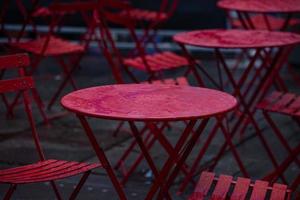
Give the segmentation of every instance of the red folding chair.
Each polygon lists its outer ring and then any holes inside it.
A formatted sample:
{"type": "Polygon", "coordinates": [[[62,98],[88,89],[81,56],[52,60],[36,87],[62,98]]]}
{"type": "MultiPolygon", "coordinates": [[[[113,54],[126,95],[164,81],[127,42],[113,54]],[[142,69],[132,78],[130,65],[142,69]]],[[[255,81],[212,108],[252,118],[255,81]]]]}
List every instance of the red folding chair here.
{"type": "Polygon", "coordinates": [[[177,54],[169,51],[162,51],[149,54],[147,52],[146,46],[139,40],[135,30],[135,26],[136,22],[129,17],[122,17],[116,12],[112,12],[108,9],[114,8],[112,9],[118,8],[127,9],[127,14],[131,10],[126,8],[126,5],[122,5],[115,3],[113,4],[109,3],[104,6],[104,11],[100,17],[98,17],[98,23],[101,31],[101,40],[102,41],[98,40],[100,48],[102,49],[108,59],[111,66],[112,66],[113,72],[118,83],[122,83],[118,66],[122,66],[122,67],[127,74],[134,82],[139,83],[144,81],[139,80],[134,74],[133,70],[146,72],[147,77],[146,81],[151,82],[155,80],[162,80],[166,77],[163,74],[164,72],[181,68],[186,68],[186,70],[183,77],[187,78],[192,73],[199,84],[199,85],[203,85],[202,80],[197,71],[195,67],[194,63],[189,63],[189,60],[183,56],[177,54]],[[108,23],[112,23],[121,25],[128,29],[132,38],[135,41],[137,54],[136,55],[124,56],[120,52],[117,47],[111,32],[108,26],[108,23]],[[117,62],[117,65],[112,63],[117,62]],[[105,44],[102,44],[104,40],[105,44]]]}
{"type": "MultiPolygon", "coordinates": [[[[47,34],[36,39],[24,42],[20,42],[12,44],[12,47],[31,53],[32,57],[32,68],[29,74],[33,74],[36,69],[43,59],[50,57],[55,59],[62,69],[64,76],[65,76],[61,84],[50,100],[47,108],[51,108],[69,81],[73,89],[77,89],[75,82],[72,77],[73,72],[78,68],[79,64],[89,45],[90,40],[86,40],[83,44],[72,43],[64,39],[60,38],[57,34],[58,29],[62,26],[61,22],[65,16],[66,13],[80,13],[84,18],[84,22],[86,22],[87,27],[91,26],[91,21],[92,11],[96,8],[98,4],[94,2],[77,2],[69,4],[54,4],[49,7],[52,14],[51,18],[51,22],[49,26],[49,30],[47,34]]],[[[88,31],[93,31],[93,28],[87,28],[88,31]]],[[[92,37],[93,33],[88,33],[89,36],[92,37]]]]}
{"type": "MultiPolygon", "coordinates": [[[[285,12],[283,8],[278,17],[278,14],[280,9],[276,12],[266,12],[271,9],[269,8],[268,3],[279,4],[277,3],[281,1],[274,1],[264,2],[260,5],[261,2],[250,1],[247,3],[251,4],[252,9],[256,6],[256,12],[247,11],[246,7],[244,7],[245,11],[238,10],[234,10],[238,4],[238,1],[234,2],[235,4],[232,9],[230,9],[232,2],[230,2],[225,0],[221,0],[218,2],[218,6],[225,9],[229,23],[232,28],[247,29],[265,30],[274,31],[283,31],[290,30],[300,24],[300,19],[296,18],[294,12],[285,12]],[[266,5],[263,4],[266,3],[266,5]]],[[[292,65],[289,63],[287,64],[290,76],[294,79],[294,81],[300,84],[300,78],[298,74],[293,70],[292,65]]],[[[245,55],[249,57],[249,52],[244,52],[238,56],[238,63],[242,62],[243,58],[245,55]]],[[[238,68],[237,64],[234,68],[235,71],[238,68]]],[[[279,7],[278,5],[274,7],[279,7]]]]}
{"type": "MultiPolygon", "coordinates": [[[[292,147],[288,142],[284,135],[280,130],[272,118],[270,114],[273,113],[282,114],[290,117],[300,126],[300,96],[290,93],[274,92],[262,100],[256,107],[262,111],[264,117],[272,129],[275,135],[278,139],[283,147],[288,153],[287,158],[271,173],[265,177],[265,179],[274,182],[279,178],[284,176],[284,172],[287,171],[289,166],[294,162],[300,170],[300,161],[298,158],[300,151],[300,143],[297,147],[292,147]]],[[[300,182],[300,174],[299,172],[298,178],[294,179],[291,185],[291,189],[294,190],[299,186],[300,182]]]]}
{"type": "MultiPolygon", "coordinates": [[[[232,18],[230,14],[231,13],[228,13],[228,17],[229,21],[233,28],[242,28],[253,26],[253,29],[276,31],[277,30],[282,30],[282,27],[283,29],[285,23],[285,19],[281,17],[277,17],[272,15],[262,14],[249,15],[249,20],[248,22],[247,20],[247,25],[245,25],[246,22],[242,22],[239,18],[232,18]]],[[[288,28],[293,27],[300,24],[300,20],[296,18],[294,18],[290,20],[288,24],[288,28]]]]}
{"type": "Polygon", "coordinates": [[[238,200],[247,200],[245,199],[254,200],[262,200],[266,199],[273,200],[289,200],[291,197],[291,192],[286,185],[276,183],[272,185],[265,181],[257,180],[254,182],[249,179],[245,178],[238,178],[235,181],[232,176],[222,175],[218,177],[213,173],[209,172],[203,172],[200,177],[200,179],[193,194],[190,196],[189,200],[202,200],[206,199],[217,200],[223,200],[227,199],[238,200]]]}
{"type": "Polygon", "coordinates": [[[29,91],[36,87],[31,76],[25,76],[25,72],[24,68],[29,66],[29,57],[25,54],[15,54],[17,55],[0,56],[0,69],[5,69],[9,70],[14,69],[18,69],[19,77],[5,80],[0,80],[0,94],[15,92],[20,92],[21,94],[31,129],[32,135],[36,150],[40,159],[40,161],[36,163],[14,168],[0,170],[0,183],[5,184],[10,184],[9,188],[4,196],[4,200],[7,200],[11,198],[16,189],[17,185],[44,182],[50,182],[57,198],[61,200],[61,196],[54,182],[56,180],[67,178],[75,175],[84,174],[69,198],[74,200],[93,169],[100,167],[102,166],[99,164],[91,164],[57,160],[49,159],[51,160],[46,160],[40,143],[32,112],[31,103],[29,97],[29,91]]]}
{"type": "Polygon", "coordinates": [[[138,26],[141,30],[142,28],[143,33],[139,40],[140,40],[140,42],[145,44],[145,46],[150,43],[153,44],[155,49],[158,50],[157,42],[156,40],[157,32],[162,26],[164,24],[172,17],[179,3],[179,0],[162,0],[160,6],[161,7],[157,10],[150,10],[131,7],[130,6],[128,10],[121,11],[120,13],[120,17],[125,17],[130,19],[136,22],[137,28],[138,26]]]}

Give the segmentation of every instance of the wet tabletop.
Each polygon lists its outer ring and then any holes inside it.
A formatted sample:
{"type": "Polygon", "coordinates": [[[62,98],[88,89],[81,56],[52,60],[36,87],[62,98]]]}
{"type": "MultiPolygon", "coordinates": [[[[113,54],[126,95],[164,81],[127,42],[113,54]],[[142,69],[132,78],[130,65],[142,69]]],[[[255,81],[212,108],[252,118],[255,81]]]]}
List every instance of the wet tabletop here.
{"type": "Polygon", "coordinates": [[[233,110],[237,103],[234,97],[226,93],[214,90],[196,87],[168,85],[144,84],[125,84],[121,85],[112,85],[95,87],[79,90],[71,93],[63,97],[61,103],[68,110],[80,114],[100,118],[121,120],[152,121],[170,120],[171,121],[209,117],[224,113],[233,110]]]}
{"type": "Polygon", "coordinates": [[[176,42],[183,44],[202,47],[213,48],[255,48],[278,47],[292,45],[300,43],[300,35],[292,33],[284,32],[273,32],[262,30],[232,30],[215,29],[211,30],[204,30],[185,32],[180,33],[176,34],[173,38],[176,42]]]}
{"type": "Polygon", "coordinates": [[[242,11],[249,12],[274,13],[287,13],[300,12],[300,0],[222,0],[217,3],[219,7],[224,9],[242,11]]]}

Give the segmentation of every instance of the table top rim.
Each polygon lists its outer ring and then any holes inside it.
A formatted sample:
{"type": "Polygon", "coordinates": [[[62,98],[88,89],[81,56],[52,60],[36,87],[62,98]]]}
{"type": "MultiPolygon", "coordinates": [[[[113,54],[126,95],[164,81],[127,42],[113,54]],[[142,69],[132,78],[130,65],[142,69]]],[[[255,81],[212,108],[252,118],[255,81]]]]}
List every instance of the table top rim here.
{"type": "Polygon", "coordinates": [[[253,30],[233,29],[200,29],[196,30],[186,31],[179,32],[174,35],[173,36],[173,41],[174,41],[180,44],[198,47],[207,48],[211,48],[230,49],[252,49],[265,48],[284,47],[296,45],[300,43],[300,34],[293,33],[289,32],[274,31],[260,30],[253,30]],[[208,32],[211,31],[219,31],[231,33],[229,32],[241,32],[250,33],[252,32],[253,34],[258,33],[278,34],[286,35],[295,36],[299,37],[299,39],[285,44],[276,44],[270,45],[272,44],[266,45],[259,44],[253,45],[247,45],[249,46],[238,44],[240,45],[233,46],[227,45],[226,47],[226,44],[217,46],[218,45],[196,44],[194,43],[190,40],[182,41],[182,39],[178,37],[182,36],[180,35],[204,32],[208,32]]]}
{"type": "Polygon", "coordinates": [[[229,0],[219,0],[217,3],[217,7],[221,8],[222,9],[229,10],[233,10],[242,12],[246,12],[263,13],[296,13],[300,12],[300,8],[298,9],[292,8],[294,9],[287,10],[283,10],[282,7],[278,7],[277,9],[269,9],[269,10],[258,8],[243,8],[236,6],[234,7],[231,3],[230,6],[229,6],[222,4],[227,1],[229,0]]]}
{"type": "MultiPolygon", "coordinates": [[[[71,112],[81,116],[104,119],[112,120],[127,121],[145,121],[143,122],[150,121],[148,122],[153,121],[153,122],[158,121],[175,121],[194,120],[203,119],[218,116],[234,110],[238,104],[236,98],[229,94],[224,92],[212,89],[204,88],[200,87],[184,86],[172,85],[168,85],[168,86],[176,88],[183,88],[187,87],[189,88],[193,88],[197,90],[203,90],[212,91],[219,94],[225,95],[230,99],[233,101],[232,106],[231,106],[226,109],[210,114],[204,115],[198,114],[200,115],[181,117],[183,116],[177,117],[160,117],[156,118],[152,117],[144,118],[122,117],[117,116],[113,116],[102,114],[89,113],[78,110],[68,106],[69,105],[65,105],[64,101],[66,97],[76,93],[77,92],[91,89],[107,87],[112,86],[135,85],[139,86],[142,85],[151,85],[158,86],[155,84],[116,84],[114,85],[107,85],[91,87],[86,88],[72,92],[68,94],[61,98],[61,103],[62,107],[71,112]]],[[[167,85],[162,85],[165,86],[167,85]]]]}

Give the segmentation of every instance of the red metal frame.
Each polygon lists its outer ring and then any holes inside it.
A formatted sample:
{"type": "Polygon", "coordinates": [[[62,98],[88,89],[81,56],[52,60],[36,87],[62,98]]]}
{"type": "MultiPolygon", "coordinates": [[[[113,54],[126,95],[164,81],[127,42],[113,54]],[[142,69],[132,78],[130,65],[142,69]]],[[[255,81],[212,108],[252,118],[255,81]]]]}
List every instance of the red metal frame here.
{"type": "MultiPolygon", "coordinates": [[[[48,119],[44,109],[44,106],[38,93],[36,89],[37,88],[32,88],[31,91],[33,99],[36,104],[41,115],[43,119],[45,124],[48,124],[48,119]]],[[[21,97],[21,93],[17,93],[16,97],[13,102],[9,102],[4,93],[2,93],[1,96],[5,106],[6,106],[7,110],[7,114],[6,114],[8,118],[12,118],[14,116],[13,109],[16,105],[19,102],[15,99],[19,99],[21,97]]],[[[15,61],[9,57],[0,57],[0,71],[2,71],[2,73],[0,77],[0,81],[3,79],[5,71],[6,71],[12,66],[14,66],[14,63],[15,61]]],[[[20,60],[20,64],[21,64],[24,66],[29,66],[30,64],[29,58],[27,56],[20,54],[18,59],[20,60]]]]}
{"type": "MultiPolygon", "coordinates": [[[[277,113],[289,116],[293,119],[299,124],[299,117],[300,99],[297,95],[290,93],[274,92],[268,96],[261,101],[257,106],[258,109],[262,110],[265,119],[270,126],[283,147],[288,153],[287,157],[278,167],[274,169],[274,171],[268,174],[264,179],[274,182],[280,177],[284,176],[284,173],[290,165],[291,163],[295,162],[298,167],[300,167],[300,161],[297,157],[299,154],[299,145],[294,148],[291,147],[285,138],[284,135],[277,126],[269,113],[277,113]]],[[[299,172],[299,177],[292,181],[291,186],[291,190],[296,190],[300,183],[299,178],[300,174],[299,172]]]]}
{"type": "MultiPolygon", "coordinates": [[[[234,77],[221,51],[222,48],[218,48],[214,43],[211,48],[214,48],[218,66],[224,70],[224,74],[228,80],[228,85],[229,83],[232,89],[231,94],[237,97],[240,103],[238,115],[237,118],[231,117],[231,127],[230,132],[231,138],[235,137],[237,133],[243,134],[249,124],[253,125],[255,132],[270,158],[273,165],[276,169],[279,165],[266,140],[262,134],[258,125],[254,118],[256,111],[255,105],[262,99],[273,85],[279,80],[278,77],[279,72],[285,63],[292,48],[292,46],[280,47],[281,48],[271,47],[267,50],[262,47],[255,49],[255,54],[249,58],[250,60],[247,67],[239,78],[234,77]],[[257,60],[263,60],[258,68],[255,64],[257,60]]],[[[225,142],[215,158],[213,163],[208,169],[213,170],[229,145],[225,142]]],[[[175,36],[175,40],[180,43],[183,51],[189,59],[194,60],[194,59],[187,50],[183,42],[175,36]]],[[[179,189],[179,193],[183,192],[192,176],[190,176],[185,179],[179,189]]],[[[248,178],[248,173],[241,163],[239,166],[244,176],[248,178]]],[[[226,89],[225,85],[219,84],[219,89],[226,89]]],[[[193,43],[193,38],[189,37],[189,44],[193,43]]],[[[194,163],[193,165],[197,169],[198,164],[194,163]]],[[[198,67],[203,68],[199,63],[198,67]]],[[[284,176],[280,177],[285,181],[284,176]]],[[[201,151],[199,156],[201,159],[201,151]]],[[[198,158],[194,161],[197,162],[198,158]]],[[[200,44],[195,46],[201,46],[200,44]]],[[[219,127],[215,127],[214,130],[219,127]]],[[[206,45],[208,45],[207,41],[206,45]]]]}
{"type": "Polygon", "coordinates": [[[155,11],[141,9],[130,7],[126,10],[119,13],[121,17],[125,17],[136,22],[137,27],[138,27],[142,28],[143,32],[142,36],[140,37],[139,42],[145,45],[146,48],[148,44],[153,44],[155,50],[159,51],[159,49],[155,40],[156,35],[157,37],[157,32],[162,25],[172,17],[179,3],[179,0],[162,0],[160,6],[159,10],[155,11]]]}
{"type": "MultiPolygon", "coordinates": [[[[185,162],[193,148],[196,144],[210,118],[221,117],[235,108],[236,104],[235,99],[222,93],[206,89],[183,86],[164,85],[134,84],[126,85],[122,84],[89,88],[73,92],[62,98],[62,105],[72,112],[76,113],[97,155],[107,172],[113,184],[121,199],[125,199],[125,195],[123,191],[120,183],[114,173],[105,154],[99,145],[86,119],[87,116],[91,117],[125,121],[129,123],[132,133],[146,160],[150,168],[154,175],[154,181],[145,199],[153,199],[154,197],[170,199],[169,189],[177,175],[181,171],[186,174],[185,162]],[[158,168],[158,163],[155,162],[150,154],[149,146],[151,142],[144,139],[142,131],[138,130],[136,123],[141,122],[147,126],[146,129],[150,131],[152,135],[168,155],[166,161],[161,168],[158,168]],[[183,120],[187,122],[186,127],[174,146],[163,133],[163,126],[172,121],[181,121],[183,120]],[[210,104],[215,105],[212,107],[207,106],[208,110],[203,113],[202,104],[208,103],[198,96],[198,95],[211,99],[210,104]],[[164,102],[161,96],[171,94],[172,100],[164,102]],[[187,110],[187,104],[194,105],[189,110],[187,110]],[[218,98],[222,99],[224,104],[219,103],[218,98]],[[106,103],[114,101],[113,106],[106,103]],[[153,104],[153,106],[147,106],[146,102],[153,104]],[[199,105],[195,105],[192,101],[197,101],[199,105]],[[101,94],[95,98],[94,93],[101,94]],[[160,109],[153,110],[154,105],[160,109]],[[127,106],[130,101],[131,106],[127,106]],[[198,126],[196,130],[192,128],[198,126]],[[141,96],[143,100],[139,100],[141,96]],[[157,101],[160,102],[158,106],[157,101]],[[87,105],[82,107],[81,105],[87,105]]],[[[233,144],[228,140],[230,146],[233,144]]],[[[228,139],[228,135],[225,134],[228,139]]]]}
{"type": "MultiPolygon", "coordinates": [[[[133,139],[129,146],[128,147],[124,152],[114,167],[117,170],[121,169],[123,176],[121,183],[123,185],[125,185],[132,174],[144,158],[142,152],[140,153],[132,163],[128,169],[128,171],[125,167],[125,163],[127,159],[132,153],[134,148],[137,147],[137,141],[133,139]]],[[[142,129],[140,131],[140,135],[144,138],[144,142],[149,150],[151,149],[157,140],[153,135],[152,131],[145,125],[144,125],[142,129]]],[[[187,81],[184,77],[180,77],[176,79],[169,79],[153,81],[152,84],[167,84],[174,85],[189,86],[187,81]]],[[[168,123],[161,123],[163,124],[158,124],[156,125],[160,127],[159,129],[162,133],[165,128],[171,128],[170,124],[168,123]]],[[[188,174],[187,165],[186,165],[182,168],[182,172],[186,175],[188,174]]],[[[121,122],[118,128],[113,134],[117,134],[118,129],[120,129],[124,124],[124,122],[121,122]]],[[[187,125],[187,122],[185,122],[185,125],[187,125]]],[[[143,84],[148,84],[147,82],[143,84]]]]}
{"type": "MultiPolygon", "coordinates": [[[[98,17],[97,21],[100,26],[101,40],[97,40],[100,47],[112,69],[115,79],[117,83],[124,83],[121,73],[120,67],[123,66],[128,75],[134,80],[132,81],[139,82],[130,70],[128,64],[123,61],[125,60],[121,55],[115,44],[112,36],[104,20],[105,17],[95,16],[98,17]],[[116,56],[116,59],[113,58],[116,56]]],[[[142,61],[142,65],[144,65],[150,73],[148,80],[151,83],[182,85],[187,85],[188,83],[185,77],[180,77],[176,79],[163,79],[155,77],[154,73],[156,73],[149,69],[150,67],[148,63],[152,60],[146,59],[151,56],[145,54],[145,50],[141,43],[138,40],[132,23],[128,23],[126,19],[124,23],[124,18],[119,18],[119,16],[111,15],[108,17],[112,20],[120,22],[121,21],[124,25],[126,23],[130,30],[132,35],[136,40],[138,45],[138,49],[141,53],[139,54],[144,55],[140,58],[142,61]],[[160,80],[153,80],[158,79],[160,80]]],[[[134,140],[132,143],[124,153],[115,168],[118,169],[121,167],[124,177],[121,184],[125,184],[130,176],[143,158],[141,153],[128,171],[123,167],[122,167],[125,160],[129,155],[131,151],[137,144],[134,140]]],[[[146,137],[147,142],[149,140],[149,144],[148,148],[150,149],[153,145],[155,141],[155,138],[150,139],[151,133],[149,132],[146,137]]],[[[114,134],[115,136],[120,129],[124,125],[121,122],[114,134]]],[[[167,64],[169,59],[164,63],[159,63],[163,66],[167,64]]],[[[180,62],[186,64],[188,61],[180,62]]],[[[121,6],[125,6],[124,10],[127,5],[118,5],[121,6]]],[[[163,127],[169,126],[167,123],[163,127]]],[[[157,73],[160,76],[160,72],[157,73]]],[[[180,65],[176,64],[180,67],[180,65]]]]}
{"type": "MultiPolygon", "coordinates": [[[[250,10],[248,11],[236,10],[235,7],[230,8],[229,4],[224,7],[227,14],[227,18],[228,18],[230,23],[233,28],[240,28],[249,30],[250,29],[256,29],[274,31],[286,31],[292,27],[300,24],[300,20],[295,17],[294,18],[295,12],[293,11],[288,12],[283,8],[278,7],[278,11],[276,13],[284,14],[284,17],[275,17],[271,14],[274,13],[270,11],[267,6],[259,8],[261,7],[257,3],[257,7],[260,11],[254,12],[250,10]],[[233,11],[237,15],[237,19],[234,19],[231,14],[233,11]],[[280,13],[280,9],[282,9],[281,11],[280,13]]],[[[291,71],[291,66],[289,72],[291,77],[298,83],[300,79],[299,75],[296,74],[291,71]]],[[[222,1],[220,1],[221,8],[223,8],[222,1]]],[[[278,76],[280,82],[280,78],[279,74],[278,76]]],[[[274,2],[275,5],[278,2],[274,2]]],[[[288,63],[287,61],[288,66],[290,66],[288,63]]]]}
{"type": "Polygon", "coordinates": [[[33,164],[10,169],[0,170],[0,182],[6,184],[11,184],[4,197],[5,200],[10,199],[16,189],[17,185],[21,184],[45,182],[50,182],[55,194],[58,199],[62,199],[54,181],[60,179],[84,173],[79,183],[71,194],[70,199],[75,199],[90,173],[92,169],[102,166],[98,164],[90,164],[73,162],[52,160],[46,160],[42,148],[32,112],[31,104],[29,96],[29,91],[35,88],[35,85],[32,77],[26,76],[24,68],[29,66],[29,57],[25,54],[17,54],[0,57],[0,69],[4,69],[9,70],[14,69],[18,69],[19,77],[5,80],[0,80],[0,94],[3,94],[11,92],[21,92],[21,94],[30,126],[35,147],[41,161],[33,164]]]}
{"type": "Polygon", "coordinates": [[[49,32],[44,36],[35,40],[27,42],[21,42],[11,44],[15,48],[21,49],[31,53],[32,57],[32,69],[29,73],[31,76],[43,59],[49,57],[53,57],[61,67],[63,71],[64,77],[62,82],[50,100],[48,106],[49,110],[53,105],[69,81],[73,89],[77,89],[75,82],[72,77],[73,72],[79,67],[79,63],[90,43],[90,39],[94,33],[95,29],[91,26],[93,21],[92,14],[90,14],[90,19],[88,14],[84,14],[84,12],[93,12],[97,8],[98,4],[93,2],[76,2],[70,4],[58,3],[54,3],[48,8],[52,12],[51,21],[49,27],[49,32]],[[87,24],[87,33],[88,37],[80,45],[74,44],[62,39],[55,36],[55,32],[62,26],[61,22],[62,22],[63,17],[70,13],[72,14],[77,13],[81,13],[84,19],[87,24]]]}
{"type": "Polygon", "coordinates": [[[195,67],[194,63],[189,63],[189,61],[185,58],[183,56],[177,55],[171,52],[162,52],[151,54],[146,54],[146,47],[138,38],[136,34],[135,26],[135,22],[130,20],[130,18],[120,18],[118,14],[113,13],[105,11],[104,14],[97,19],[100,28],[101,36],[101,42],[99,39],[99,45],[112,68],[115,78],[118,83],[123,83],[121,76],[120,68],[122,67],[128,75],[133,81],[137,83],[142,82],[137,79],[133,73],[130,68],[134,68],[134,69],[147,72],[148,76],[147,81],[151,83],[152,81],[157,80],[163,80],[163,72],[167,70],[171,70],[177,68],[188,67],[184,75],[186,77],[191,73],[194,75],[199,85],[203,85],[201,78],[198,73],[195,67]],[[121,24],[126,27],[129,31],[134,41],[135,41],[137,54],[136,56],[124,58],[117,48],[109,28],[107,22],[111,22],[121,24]],[[115,55],[117,58],[113,59],[115,55]]]}
{"type": "Polygon", "coordinates": [[[291,199],[291,192],[286,185],[276,183],[271,185],[267,182],[259,180],[251,181],[250,179],[238,177],[235,181],[232,176],[224,175],[220,175],[218,178],[214,173],[208,172],[203,172],[201,175],[198,183],[193,194],[190,196],[189,200],[200,200],[208,198],[222,200],[229,199],[227,198],[234,199],[251,199],[266,199],[267,196],[269,200],[287,200],[291,199]]]}

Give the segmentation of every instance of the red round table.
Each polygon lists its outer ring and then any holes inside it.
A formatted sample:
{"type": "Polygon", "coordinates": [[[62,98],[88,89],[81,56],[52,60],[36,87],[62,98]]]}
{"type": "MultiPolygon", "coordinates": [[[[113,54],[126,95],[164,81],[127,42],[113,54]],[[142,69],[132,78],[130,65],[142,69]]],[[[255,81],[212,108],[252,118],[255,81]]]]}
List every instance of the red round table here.
{"type": "Polygon", "coordinates": [[[280,30],[284,30],[290,25],[295,25],[300,23],[299,20],[292,18],[292,15],[300,12],[300,0],[221,0],[216,4],[221,8],[227,11],[236,11],[238,16],[238,21],[233,20],[228,14],[230,20],[232,20],[232,24],[240,26],[247,29],[257,29],[280,30]],[[266,15],[270,13],[283,14],[287,15],[285,19],[272,16],[273,15],[266,15]],[[249,13],[262,14],[250,17],[249,13]]]}
{"type": "MultiPolygon", "coordinates": [[[[279,75],[279,71],[285,63],[290,52],[294,46],[300,42],[300,35],[291,33],[281,32],[273,32],[257,30],[202,30],[180,33],[176,34],[173,38],[181,47],[185,54],[194,65],[220,90],[225,90],[238,98],[240,105],[240,112],[237,113],[237,118],[231,123],[232,127],[231,132],[233,138],[237,132],[244,133],[249,123],[253,125],[254,129],[270,157],[273,161],[274,156],[267,145],[253,116],[256,110],[255,105],[268,91],[270,87],[274,85],[282,90],[287,90],[282,80],[279,75]],[[216,56],[219,81],[210,75],[202,64],[196,61],[186,48],[187,45],[213,49],[216,56]],[[245,51],[252,50],[253,55],[249,56],[247,65],[243,67],[243,71],[239,77],[231,69],[236,67],[227,62],[223,54],[223,49],[235,49],[245,51]],[[224,85],[224,77],[228,82],[224,85]]],[[[226,148],[226,144],[224,144],[215,161],[219,160],[226,148]]],[[[249,175],[244,169],[244,167],[240,164],[241,170],[245,176],[249,175]]],[[[277,162],[272,161],[275,166],[277,162]]],[[[183,184],[187,185],[187,180],[183,184]]],[[[185,187],[184,185],[181,189],[185,187]]]]}
{"type": "MultiPolygon", "coordinates": [[[[168,192],[161,191],[167,191],[176,177],[185,161],[195,145],[198,138],[205,128],[209,118],[214,117],[218,118],[231,111],[236,107],[237,102],[235,98],[225,93],[218,91],[196,87],[165,85],[137,84],[129,84],[127,85],[113,85],[94,87],[76,91],[64,96],[61,101],[63,107],[77,115],[101,163],[106,170],[113,184],[119,195],[120,199],[126,199],[124,192],[104,152],[98,143],[86,119],[87,116],[97,118],[127,121],[131,128],[132,132],[152,171],[154,173],[155,179],[147,195],[146,199],[153,199],[160,188],[160,192],[158,195],[168,196],[168,192]],[[159,172],[154,161],[145,145],[136,125],[138,121],[144,121],[162,146],[168,151],[169,157],[159,172]],[[168,121],[181,121],[183,120],[188,121],[187,127],[181,135],[175,146],[171,145],[167,138],[164,136],[156,126],[155,122],[168,121]],[[194,132],[193,129],[199,119],[201,122],[194,132]]],[[[229,136],[225,134],[226,139],[229,136]]]]}
{"type": "Polygon", "coordinates": [[[218,2],[218,6],[224,9],[232,10],[236,10],[248,12],[252,12],[271,13],[282,13],[286,12],[287,13],[296,12],[300,12],[300,1],[298,0],[221,0],[218,2]]]}

